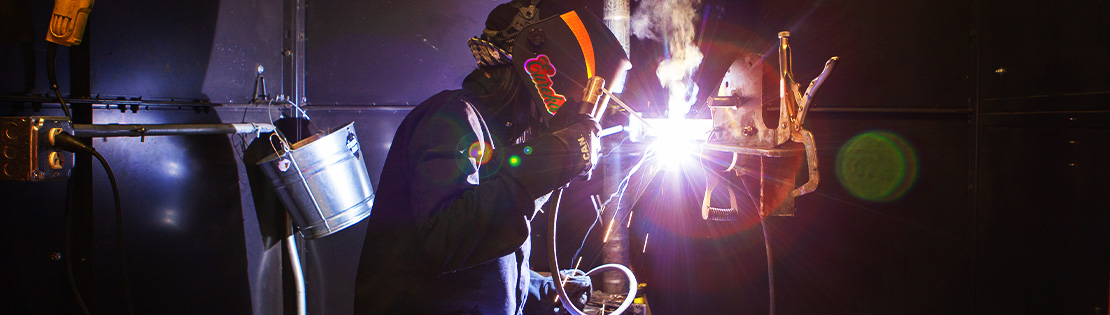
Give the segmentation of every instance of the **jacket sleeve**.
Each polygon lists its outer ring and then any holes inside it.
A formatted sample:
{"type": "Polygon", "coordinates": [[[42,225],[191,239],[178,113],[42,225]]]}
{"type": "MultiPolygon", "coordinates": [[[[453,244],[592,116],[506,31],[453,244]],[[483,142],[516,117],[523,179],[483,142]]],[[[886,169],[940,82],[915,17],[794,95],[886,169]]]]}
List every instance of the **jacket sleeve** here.
{"type": "Polygon", "coordinates": [[[500,170],[502,158],[481,156],[480,152],[490,156],[492,143],[478,114],[468,105],[446,104],[443,108],[431,114],[414,129],[408,151],[412,169],[408,174],[415,174],[409,180],[414,216],[425,253],[434,267],[437,263],[441,273],[467,268],[513,253],[526,241],[530,233],[528,217],[535,209],[535,198],[530,197],[515,179],[500,170]]]}

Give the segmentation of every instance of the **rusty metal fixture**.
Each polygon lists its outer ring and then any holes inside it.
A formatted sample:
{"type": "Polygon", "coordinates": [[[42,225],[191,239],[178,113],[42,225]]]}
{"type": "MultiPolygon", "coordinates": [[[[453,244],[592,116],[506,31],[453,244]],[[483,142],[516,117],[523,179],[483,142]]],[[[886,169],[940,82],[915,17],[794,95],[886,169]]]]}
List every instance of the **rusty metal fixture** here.
{"type": "Polygon", "coordinates": [[[711,111],[713,131],[702,149],[732,154],[732,162],[726,170],[707,174],[713,180],[731,180],[737,185],[726,185],[730,196],[730,208],[715,208],[710,206],[713,188],[707,189],[703,202],[703,219],[711,212],[736,211],[734,187],[758,189],[758,205],[761,216],[792,216],[794,212],[794,198],[814,191],[819,183],[818,161],[812,133],[804,128],[805,117],[815,93],[827,77],[839,57],[833,57],[827,61],[821,74],[811,81],[804,93],[800,92],[800,86],[794,79],[789,41],[790,33],[785,31],[778,33],[780,103],[778,123],[769,128],[765,122],[761,94],[763,56],[755,53],[744,54],[731,65],[722,82],[717,94],[707,101],[711,111]],[[808,181],[804,184],[795,188],[794,183],[803,158],[807,163],[808,181]],[[743,182],[746,177],[759,185],[746,186],[743,182]]]}

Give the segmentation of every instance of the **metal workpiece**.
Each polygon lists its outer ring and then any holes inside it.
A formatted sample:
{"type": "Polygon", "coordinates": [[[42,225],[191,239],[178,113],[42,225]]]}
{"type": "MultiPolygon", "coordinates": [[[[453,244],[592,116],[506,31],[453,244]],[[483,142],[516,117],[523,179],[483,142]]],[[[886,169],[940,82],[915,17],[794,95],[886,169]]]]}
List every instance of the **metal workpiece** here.
{"type": "Polygon", "coordinates": [[[76,137],[134,137],[157,136],[186,135],[246,134],[251,133],[267,133],[274,132],[275,128],[272,124],[248,123],[237,123],[233,124],[99,124],[74,124],[72,131],[76,137]]]}
{"type": "Polygon", "coordinates": [[[711,112],[713,130],[701,149],[719,153],[706,155],[732,161],[713,161],[728,165],[724,171],[716,170],[715,174],[706,174],[712,179],[733,181],[736,185],[726,185],[731,208],[714,208],[710,204],[715,187],[708,187],[703,200],[703,218],[708,219],[712,213],[733,212],[736,208],[734,187],[744,187],[759,190],[759,213],[763,216],[789,216],[794,214],[794,198],[814,191],[819,183],[818,159],[812,133],[804,128],[805,118],[817,90],[827,78],[839,57],[833,57],[827,62],[821,74],[811,81],[804,94],[800,92],[792,70],[792,52],[789,44],[790,32],[784,31],[778,34],[780,104],[777,123],[770,127],[766,121],[759,89],[745,88],[734,83],[760,84],[761,80],[762,65],[750,67],[749,59],[761,56],[754,53],[743,54],[731,67],[722,82],[717,96],[711,97],[707,102],[711,112]],[[798,170],[805,159],[808,181],[799,187],[795,187],[795,182],[799,177],[798,170]],[[759,185],[749,187],[744,185],[744,178],[750,178],[759,185]]]}
{"type": "Polygon", "coordinates": [[[64,179],[69,177],[74,164],[74,154],[54,148],[54,136],[63,132],[72,133],[72,127],[67,117],[40,116],[30,116],[28,117],[0,117],[0,180],[38,181],[64,179]]]}

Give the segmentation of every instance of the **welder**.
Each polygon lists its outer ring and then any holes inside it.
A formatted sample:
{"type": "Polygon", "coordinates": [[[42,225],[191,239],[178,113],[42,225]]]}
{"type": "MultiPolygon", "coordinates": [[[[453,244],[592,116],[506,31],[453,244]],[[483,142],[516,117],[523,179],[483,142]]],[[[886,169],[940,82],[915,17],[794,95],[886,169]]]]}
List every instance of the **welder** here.
{"type": "MultiPolygon", "coordinates": [[[[596,164],[600,148],[599,123],[579,111],[587,79],[596,75],[614,83],[627,71],[627,57],[617,40],[598,18],[583,10],[564,11],[552,0],[516,0],[497,6],[488,16],[483,33],[467,41],[479,66],[463,80],[461,90],[441,91],[414,108],[399,126],[386,160],[366,232],[356,283],[355,311],[359,314],[551,314],[554,301],[551,277],[541,278],[529,268],[531,217],[546,203],[552,191],[589,172],[596,164]]],[[[589,278],[581,275],[566,285],[580,297],[589,297],[589,278]]]]}

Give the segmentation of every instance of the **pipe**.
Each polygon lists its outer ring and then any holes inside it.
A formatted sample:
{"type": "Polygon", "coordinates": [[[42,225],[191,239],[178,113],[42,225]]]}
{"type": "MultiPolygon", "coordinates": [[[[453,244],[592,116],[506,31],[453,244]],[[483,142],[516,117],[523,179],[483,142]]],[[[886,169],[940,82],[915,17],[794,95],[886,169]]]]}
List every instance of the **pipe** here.
{"type": "Polygon", "coordinates": [[[621,44],[626,54],[629,55],[630,47],[630,0],[605,0],[603,11],[603,18],[606,25],[621,44]]]}
{"type": "Polygon", "coordinates": [[[287,227],[287,231],[290,235],[285,240],[294,277],[296,296],[297,315],[304,315],[307,313],[306,300],[306,293],[304,273],[300,258],[300,253],[296,241],[296,233],[293,232],[292,224],[291,221],[287,227]]]}
{"type": "Polygon", "coordinates": [[[276,128],[270,124],[246,123],[237,123],[233,124],[115,124],[98,125],[94,124],[73,124],[74,135],[78,137],[134,137],[180,135],[199,135],[232,134],[263,133],[274,132],[276,128]]]}
{"type": "Polygon", "coordinates": [[[562,303],[565,309],[572,315],[585,315],[582,311],[577,308],[571,301],[564,288],[565,282],[564,276],[558,266],[557,246],[556,230],[557,232],[557,216],[563,190],[564,189],[560,188],[555,190],[552,194],[551,198],[555,203],[552,209],[549,220],[549,233],[550,237],[549,252],[549,267],[554,278],[556,291],[559,299],[562,303]]]}

